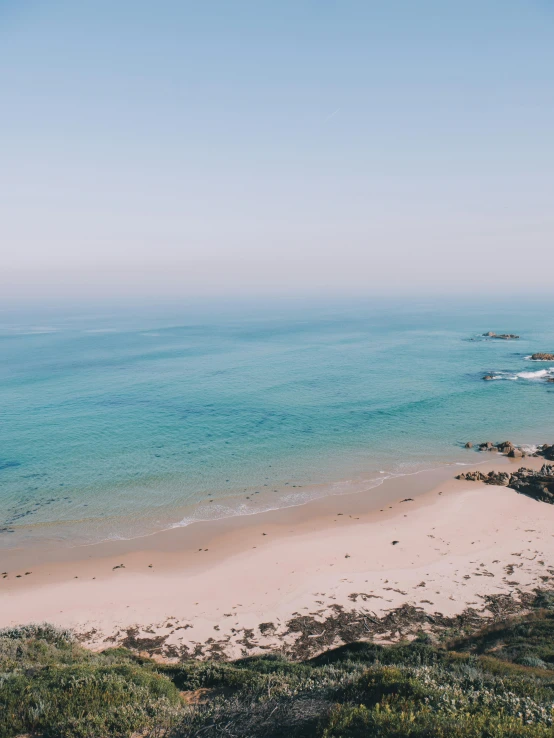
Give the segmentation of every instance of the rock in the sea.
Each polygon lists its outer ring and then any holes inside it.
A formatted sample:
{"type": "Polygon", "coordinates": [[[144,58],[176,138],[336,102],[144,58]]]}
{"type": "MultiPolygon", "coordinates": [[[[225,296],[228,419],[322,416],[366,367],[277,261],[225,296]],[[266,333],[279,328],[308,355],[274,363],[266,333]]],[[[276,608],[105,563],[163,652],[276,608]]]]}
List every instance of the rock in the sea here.
{"type": "Polygon", "coordinates": [[[481,335],[485,337],[493,338],[497,339],[510,340],[519,339],[519,336],[514,334],[497,334],[494,332],[490,331],[481,335]]]}
{"type": "Polygon", "coordinates": [[[485,375],[484,377],[483,375],[483,380],[485,380],[489,381],[494,379],[494,376],[492,375],[485,375]]]}
{"type": "MultiPolygon", "coordinates": [[[[483,451],[497,451],[506,455],[512,458],[521,458],[527,456],[539,456],[554,461],[554,444],[547,444],[539,445],[534,453],[530,451],[525,451],[519,448],[512,442],[508,440],[495,444],[489,441],[478,444],[478,450],[483,451]]],[[[466,443],[466,447],[470,447],[466,443]]]]}
{"type": "Polygon", "coordinates": [[[490,441],[485,442],[478,444],[478,449],[481,451],[497,451],[504,454],[509,455],[516,447],[511,441],[507,440],[496,444],[490,441]]]}
{"type": "Polygon", "coordinates": [[[554,354],[552,353],[535,353],[531,355],[530,359],[536,361],[554,361],[554,354]]]}
{"type": "Polygon", "coordinates": [[[479,444],[479,449],[482,450],[489,450],[493,448],[494,446],[494,444],[490,441],[489,441],[479,444]]]}
{"type": "Polygon", "coordinates": [[[469,441],[465,444],[465,448],[469,449],[472,448],[473,448],[473,443],[470,441],[469,441]]]}

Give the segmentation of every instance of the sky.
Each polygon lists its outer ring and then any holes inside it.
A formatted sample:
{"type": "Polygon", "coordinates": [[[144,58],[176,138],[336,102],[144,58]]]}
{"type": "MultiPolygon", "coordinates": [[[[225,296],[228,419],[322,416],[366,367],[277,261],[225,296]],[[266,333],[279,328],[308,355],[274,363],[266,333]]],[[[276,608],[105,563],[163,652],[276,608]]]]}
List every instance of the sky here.
{"type": "Polygon", "coordinates": [[[0,295],[5,299],[139,297],[147,298],[243,295],[548,294],[554,283],[554,3],[550,0],[219,0],[47,0],[0,0],[0,295]]]}

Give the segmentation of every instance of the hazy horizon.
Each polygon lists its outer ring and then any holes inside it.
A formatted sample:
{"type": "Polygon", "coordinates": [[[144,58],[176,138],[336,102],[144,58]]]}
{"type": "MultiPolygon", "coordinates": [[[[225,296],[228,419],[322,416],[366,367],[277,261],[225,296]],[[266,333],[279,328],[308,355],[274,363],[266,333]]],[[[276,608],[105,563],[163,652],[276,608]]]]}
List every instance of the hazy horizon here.
{"type": "Polygon", "coordinates": [[[35,300],[175,300],[205,297],[392,295],[546,296],[551,292],[553,267],[554,119],[554,7],[543,0],[454,4],[434,1],[316,3],[190,2],[53,2],[21,4],[10,0],[0,3],[0,71],[4,108],[0,180],[1,302],[35,300]]]}

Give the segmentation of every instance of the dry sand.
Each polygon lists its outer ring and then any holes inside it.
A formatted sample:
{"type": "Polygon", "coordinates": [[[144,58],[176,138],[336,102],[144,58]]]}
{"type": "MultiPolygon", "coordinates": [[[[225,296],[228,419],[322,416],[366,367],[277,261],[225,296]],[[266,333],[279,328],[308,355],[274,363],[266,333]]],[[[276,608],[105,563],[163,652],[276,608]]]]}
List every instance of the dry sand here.
{"type": "MultiPolygon", "coordinates": [[[[99,649],[132,638],[156,639],[149,647],[174,656],[185,647],[191,654],[224,652],[229,658],[279,646],[294,639],[290,632],[283,641],[286,623],[294,616],[311,614],[322,620],[339,605],[347,611],[365,611],[375,618],[407,602],[430,613],[457,614],[469,607],[483,609],[486,595],[525,592],[554,581],[554,508],[508,489],[452,479],[461,467],[452,466],[386,482],[371,494],[355,494],[327,498],[295,508],[217,522],[201,523],[139,539],[84,547],[4,552],[2,568],[8,575],[0,580],[0,627],[43,621],[78,630],[86,644],[99,649]]],[[[514,462],[496,455],[477,467],[482,470],[497,469],[514,462]]],[[[539,468],[543,459],[525,459],[524,466],[539,468]]]]}

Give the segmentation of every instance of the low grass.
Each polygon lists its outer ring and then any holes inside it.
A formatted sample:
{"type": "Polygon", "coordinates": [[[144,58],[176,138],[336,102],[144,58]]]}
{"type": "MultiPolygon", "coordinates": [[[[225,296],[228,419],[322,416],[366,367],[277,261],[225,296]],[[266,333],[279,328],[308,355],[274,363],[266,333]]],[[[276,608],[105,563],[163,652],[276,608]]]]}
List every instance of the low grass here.
{"type": "Polygon", "coordinates": [[[135,659],[132,654],[120,650],[94,654],[80,647],[71,634],[48,626],[37,626],[0,631],[0,737],[7,738],[25,733],[56,738],[97,738],[101,736],[126,737],[137,731],[154,731],[168,728],[177,720],[181,701],[178,689],[170,679],[158,671],[153,664],[135,659]]]}
{"type": "Polygon", "coordinates": [[[385,646],[364,642],[352,643],[324,653],[306,662],[291,662],[277,655],[251,657],[232,662],[188,661],[178,664],[159,664],[119,647],[94,654],[81,647],[70,633],[44,625],[0,631],[0,738],[11,738],[23,734],[48,738],[127,738],[132,735],[154,738],[540,738],[554,737],[554,611],[539,609],[524,617],[518,617],[437,646],[423,636],[410,643],[385,646]],[[188,704],[181,694],[202,694],[200,704],[188,704]]]}

